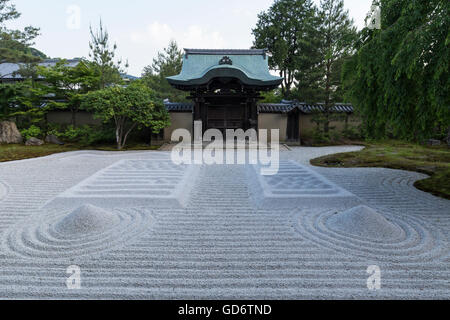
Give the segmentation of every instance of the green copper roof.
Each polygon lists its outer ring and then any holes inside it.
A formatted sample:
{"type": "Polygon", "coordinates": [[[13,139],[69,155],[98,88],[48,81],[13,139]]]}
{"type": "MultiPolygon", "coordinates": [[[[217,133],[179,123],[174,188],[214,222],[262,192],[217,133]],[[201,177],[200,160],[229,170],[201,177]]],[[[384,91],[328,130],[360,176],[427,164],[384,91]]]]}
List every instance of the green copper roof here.
{"type": "Polygon", "coordinates": [[[183,65],[181,74],[167,78],[170,84],[180,87],[186,87],[206,85],[210,81],[215,78],[238,78],[244,85],[257,86],[279,86],[283,79],[269,74],[268,57],[265,50],[215,50],[193,49],[185,49],[186,53],[183,60],[183,65]]]}

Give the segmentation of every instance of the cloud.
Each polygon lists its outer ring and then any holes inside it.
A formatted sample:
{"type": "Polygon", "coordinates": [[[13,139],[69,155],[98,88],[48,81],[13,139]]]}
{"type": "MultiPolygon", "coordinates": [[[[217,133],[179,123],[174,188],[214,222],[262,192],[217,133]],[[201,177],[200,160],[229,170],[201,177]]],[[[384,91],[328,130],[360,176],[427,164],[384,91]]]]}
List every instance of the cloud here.
{"type": "Polygon", "coordinates": [[[166,24],[162,24],[158,22],[155,22],[145,28],[147,29],[143,32],[133,32],[131,35],[131,41],[137,44],[146,44],[150,43],[155,45],[159,45],[163,43],[167,44],[170,39],[174,37],[175,33],[170,26],[166,24]]]}
{"type": "Polygon", "coordinates": [[[219,32],[215,31],[211,32],[205,31],[202,27],[198,26],[190,26],[186,33],[185,32],[180,40],[179,38],[179,42],[182,47],[197,48],[224,48],[225,43],[224,39],[219,32]]]}
{"type": "Polygon", "coordinates": [[[254,10],[252,10],[245,8],[239,7],[241,8],[235,8],[233,11],[233,13],[236,17],[250,19],[254,20],[256,17],[254,10]]]}
{"type": "Polygon", "coordinates": [[[197,25],[192,25],[183,30],[175,30],[167,24],[163,24],[158,22],[154,22],[148,26],[144,32],[135,32],[131,33],[131,41],[136,44],[147,45],[159,50],[166,46],[171,39],[176,40],[180,47],[201,48],[224,48],[226,43],[219,31],[211,31],[197,25]]]}
{"type": "Polygon", "coordinates": [[[141,30],[137,30],[130,33],[125,34],[121,41],[118,40],[120,53],[125,57],[130,58],[130,67],[129,72],[134,75],[139,75],[144,66],[151,63],[152,58],[156,56],[158,52],[163,50],[169,44],[170,40],[175,40],[180,48],[215,48],[222,49],[230,45],[224,38],[220,32],[194,24],[183,28],[175,28],[168,24],[155,21],[141,30]],[[143,61],[139,64],[133,64],[133,61],[143,61]]]}

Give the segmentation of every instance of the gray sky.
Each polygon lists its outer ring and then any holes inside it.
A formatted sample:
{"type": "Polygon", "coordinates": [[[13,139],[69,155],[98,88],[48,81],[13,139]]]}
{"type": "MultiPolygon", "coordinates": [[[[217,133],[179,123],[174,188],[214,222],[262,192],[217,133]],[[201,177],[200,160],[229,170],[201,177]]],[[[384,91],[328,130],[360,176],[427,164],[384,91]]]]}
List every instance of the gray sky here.
{"type": "MultiPolygon", "coordinates": [[[[139,76],[143,68],[152,62],[153,57],[173,39],[177,41],[181,48],[250,48],[253,40],[251,29],[255,26],[258,13],[269,8],[274,0],[187,0],[129,0],[125,1],[109,0],[13,0],[22,15],[20,19],[7,26],[20,28],[29,24],[41,28],[42,35],[37,39],[35,47],[51,57],[71,58],[88,56],[89,24],[96,26],[101,17],[110,34],[111,39],[118,44],[118,56],[129,60],[128,73],[139,76]]],[[[372,0],[345,0],[345,5],[358,28],[362,28],[372,0]]],[[[313,0],[318,4],[321,0],[313,0]]]]}

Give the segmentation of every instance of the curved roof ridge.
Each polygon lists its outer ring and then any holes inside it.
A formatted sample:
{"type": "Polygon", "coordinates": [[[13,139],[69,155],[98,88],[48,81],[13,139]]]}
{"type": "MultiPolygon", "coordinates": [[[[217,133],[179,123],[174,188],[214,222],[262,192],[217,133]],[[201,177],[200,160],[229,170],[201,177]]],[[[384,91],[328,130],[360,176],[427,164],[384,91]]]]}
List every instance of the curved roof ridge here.
{"type": "Polygon", "coordinates": [[[200,54],[205,55],[228,55],[226,54],[233,55],[264,55],[264,57],[267,53],[267,49],[196,49],[184,48],[186,55],[200,54]]]}
{"type": "Polygon", "coordinates": [[[186,54],[183,58],[183,66],[180,74],[166,78],[170,84],[182,90],[190,90],[190,88],[197,86],[206,86],[213,78],[237,78],[245,85],[266,88],[276,88],[281,84],[282,78],[274,76],[269,72],[268,60],[265,49],[251,49],[247,50],[241,49],[186,49],[186,54]],[[225,62],[225,57],[228,57],[225,62]]]}

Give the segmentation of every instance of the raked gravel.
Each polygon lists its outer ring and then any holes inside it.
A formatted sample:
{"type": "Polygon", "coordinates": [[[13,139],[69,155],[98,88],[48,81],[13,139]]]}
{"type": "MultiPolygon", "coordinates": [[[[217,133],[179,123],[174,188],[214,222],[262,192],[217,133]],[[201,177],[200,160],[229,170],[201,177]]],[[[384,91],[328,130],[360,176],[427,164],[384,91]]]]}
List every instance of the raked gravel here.
{"type": "Polygon", "coordinates": [[[122,207],[117,209],[82,206],[79,210],[62,206],[46,208],[47,203],[96,173],[122,160],[168,160],[171,154],[162,152],[72,152],[41,158],[0,164],[0,299],[223,299],[450,299],[450,202],[419,191],[413,187],[414,181],[427,177],[417,173],[377,168],[337,169],[309,167],[309,159],[328,154],[360,150],[356,147],[306,148],[299,147],[280,153],[283,160],[292,160],[312,170],[359,199],[362,204],[358,210],[344,202],[331,206],[321,199],[323,206],[298,204],[292,209],[257,208],[253,202],[246,166],[203,166],[187,190],[191,190],[185,208],[122,207]],[[67,267],[77,264],[81,269],[81,290],[70,290],[66,287],[67,267]],[[368,265],[377,265],[382,269],[381,290],[371,291],[367,288],[368,265]],[[83,224],[85,217],[92,225],[83,224]],[[371,237],[361,236],[367,231],[371,237]]]}

